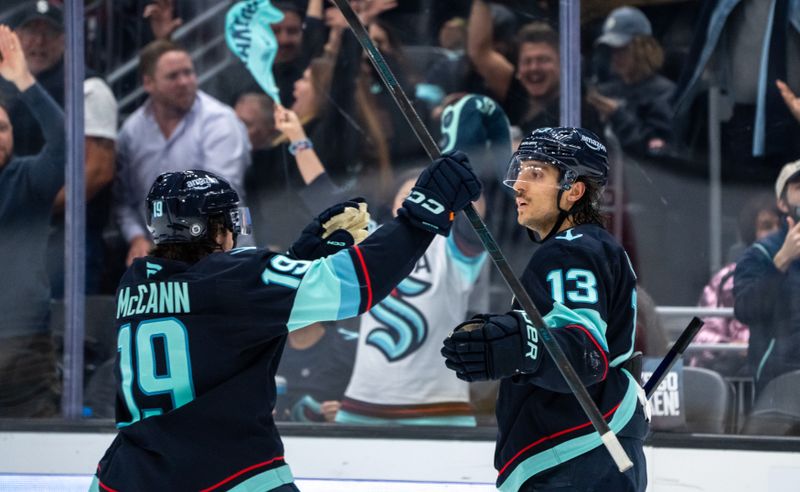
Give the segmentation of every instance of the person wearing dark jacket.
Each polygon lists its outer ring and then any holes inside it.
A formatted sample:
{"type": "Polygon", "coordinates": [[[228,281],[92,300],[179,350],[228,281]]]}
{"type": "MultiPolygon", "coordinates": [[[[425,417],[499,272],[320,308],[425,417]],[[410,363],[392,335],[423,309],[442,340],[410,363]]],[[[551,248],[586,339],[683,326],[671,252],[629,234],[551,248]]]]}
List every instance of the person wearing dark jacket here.
{"type": "Polygon", "coordinates": [[[778,376],[800,368],[800,280],[800,215],[800,160],[784,165],[776,181],[775,190],[779,208],[786,216],[778,231],[756,242],[747,249],[738,263],[734,275],[734,311],[736,319],[750,326],[748,360],[756,385],[756,392],[762,390],[768,382],[778,376]]]}
{"type": "Polygon", "coordinates": [[[673,82],[657,73],[663,64],[664,57],[662,48],[652,35],[651,23],[641,11],[633,7],[621,7],[611,12],[604,25],[603,33],[595,44],[611,48],[611,71],[616,77],[588,91],[586,101],[611,128],[625,151],[637,155],[661,152],[672,140],[672,110],[669,101],[675,86],[673,82]]]}
{"type": "Polygon", "coordinates": [[[0,311],[4,314],[0,327],[0,417],[49,417],[57,415],[59,395],[54,348],[48,329],[50,289],[45,269],[46,249],[53,201],[64,182],[65,137],[63,113],[55,102],[36,81],[28,68],[19,39],[8,27],[0,25],[0,75],[15,86],[21,101],[29,108],[40,124],[46,142],[42,150],[34,156],[13,156],[13,127],[5,108],[0,105],[0,239],[0,248],[5,259],[0,265],[0,311]]]}

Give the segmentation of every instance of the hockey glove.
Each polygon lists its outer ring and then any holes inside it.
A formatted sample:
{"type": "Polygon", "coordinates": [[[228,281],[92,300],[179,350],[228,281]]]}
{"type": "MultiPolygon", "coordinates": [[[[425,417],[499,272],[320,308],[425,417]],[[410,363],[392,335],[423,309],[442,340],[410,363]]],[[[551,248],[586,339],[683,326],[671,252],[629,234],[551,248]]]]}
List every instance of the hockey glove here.
{"type": "Polygon", "coordinates": [[[471,168],[467,156],[459,151],[443,154],[422,172],[416,183],[398,211],[398,215],[404,216],[414,225],[435,233],[448,236],[456,213],[466,207],[470,202],[479,199],[482,185],[471,168]]]}
{"type": "Polygon", "coordinates": [[[536,371],[544,354],[537,330],[523,311],[513,311],[505,315],[478,315],[471,320],[457,326],[444,343],[441,353],[446,358],[445,363],[448,368],[455,371],[458,378],[469,382],[476,381],[503,379],[521,373],[532,373],[536,371]]]}
{"type": "Polygon", "coordinates": [[[369,221],[369,214],[367,210],[367,205],[363,198],[354,198],[354,199],[337,204],[324,211],[303,229],[300,236],[292,245],[289,250],[289,254],[296,259],[312,261],[332,254],[361,242],[367,235],[366,227],[369,221]]]}

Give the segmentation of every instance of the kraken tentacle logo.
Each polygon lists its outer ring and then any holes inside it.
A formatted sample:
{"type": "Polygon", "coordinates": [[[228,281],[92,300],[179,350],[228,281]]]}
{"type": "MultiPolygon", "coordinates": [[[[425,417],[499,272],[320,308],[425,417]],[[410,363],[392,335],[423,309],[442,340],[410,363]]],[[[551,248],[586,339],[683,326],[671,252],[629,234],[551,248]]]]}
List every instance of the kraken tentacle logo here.
{"type": "Polygon", "coordinates": [[[366,339],[366,343],[375,347],[383,353],[389,361],[396,361],[404,358],[417,350],[427,338],[428,330],[428,324],[423,314],[416,308],[407,302],[403,297],[413,297],[421,295],[431,287],[431,283],[408,277],[401,282],[393,293],[371,309],[370,314],[383,325],[371,330],[366,339]]]}

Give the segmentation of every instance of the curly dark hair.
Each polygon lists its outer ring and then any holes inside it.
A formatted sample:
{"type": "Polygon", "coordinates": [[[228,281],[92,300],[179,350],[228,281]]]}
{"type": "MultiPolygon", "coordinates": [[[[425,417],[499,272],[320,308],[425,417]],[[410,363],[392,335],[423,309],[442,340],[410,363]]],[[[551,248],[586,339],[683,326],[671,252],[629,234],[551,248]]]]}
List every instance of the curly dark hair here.
{"type": "Polygon", "coordinates": [[[573,206],[570,211],[571,218],[574,225],[588,224],[590,223],[597,224],[603,227],[606,226],[607,217],[602,211],[600,207],[601,200],[603,196],[603,187],[599,186],[595,181],[580,176],[577,181],[585,183],[586,189],[583,195],[573,206]]]}

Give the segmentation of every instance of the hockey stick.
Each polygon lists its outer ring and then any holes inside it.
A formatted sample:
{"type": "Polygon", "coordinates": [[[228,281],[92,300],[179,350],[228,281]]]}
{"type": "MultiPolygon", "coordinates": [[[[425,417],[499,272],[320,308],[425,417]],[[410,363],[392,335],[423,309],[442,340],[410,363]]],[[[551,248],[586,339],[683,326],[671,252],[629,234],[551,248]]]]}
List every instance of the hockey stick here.
{"type": "Polygon", "coordinates": [[[702,327],[704,323],[699,317],[694,317],[686,328],[681,334],[648,380],[644,387],[645,393],[648,400],[652,395],[670,370],[680,357],[702,327]]]}
{"type": "MultiPolygon", "coordinates": [[[[601,438],[621,473],[632,467],[632,463],[613,432],[608,425],[561,348],[545,323],[530,297],[512,271],[499,247],[474,207],[470,204],[463,210],[499,272],[530,319],[539,329],[539,333],[548,352],[553,359],[562,375],[601,438]]],[[[428,155],[432,160],[440,156],[441,152],[388,66],[385,60],[374,44],[347,0],[333,0],[344,16],[351,30],[365,51],[376,70],[428,155]]]]}

